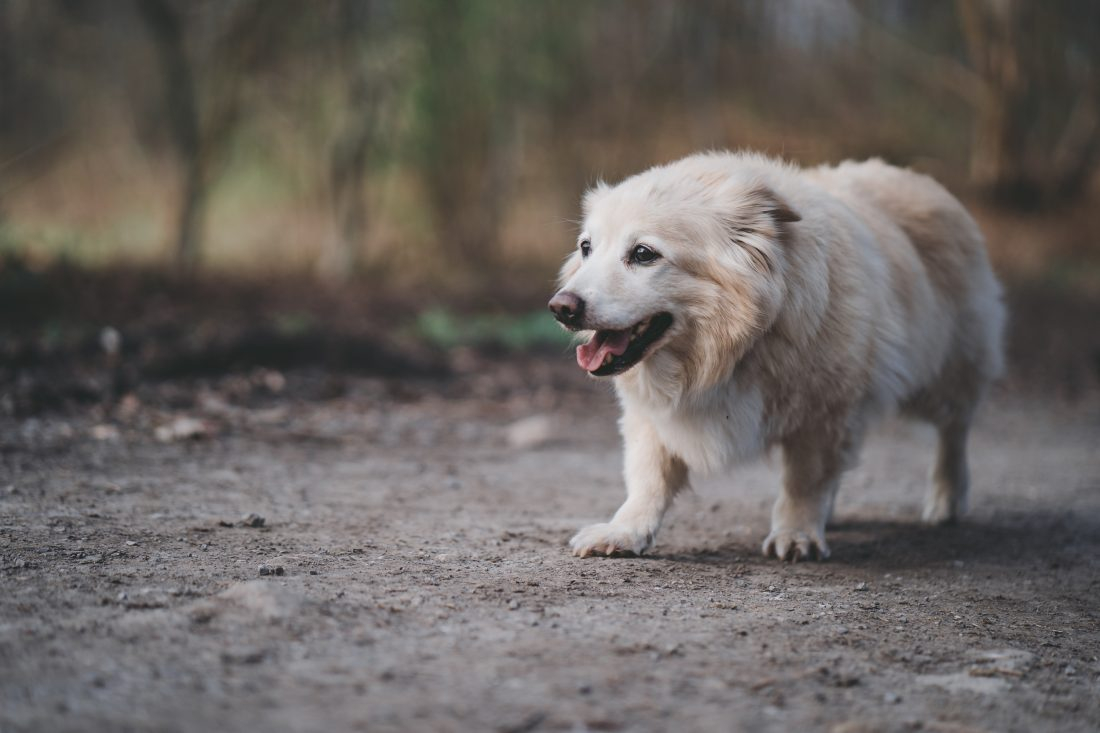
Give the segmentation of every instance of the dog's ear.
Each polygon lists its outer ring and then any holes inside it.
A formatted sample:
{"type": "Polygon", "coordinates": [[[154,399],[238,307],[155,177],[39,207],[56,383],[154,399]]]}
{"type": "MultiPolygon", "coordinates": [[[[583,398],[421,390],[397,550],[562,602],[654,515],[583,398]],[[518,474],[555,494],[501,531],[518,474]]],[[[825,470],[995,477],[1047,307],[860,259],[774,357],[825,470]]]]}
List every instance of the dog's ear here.
{"type": "Polygon", "coordinates": [[[801,221],[801,216],[785,203],[779,201],[775,206],[767,211],[777,222],[796,222],[801,221]]]}
{"type": "Polygon", "coordinates": [[[761,202],[761,206],[766,214],[770,216],[777,222],[791,223],[801,221],[801,216],[771,189],[765,186],[761,186],[753,192],[752,197],[761,202]]]}

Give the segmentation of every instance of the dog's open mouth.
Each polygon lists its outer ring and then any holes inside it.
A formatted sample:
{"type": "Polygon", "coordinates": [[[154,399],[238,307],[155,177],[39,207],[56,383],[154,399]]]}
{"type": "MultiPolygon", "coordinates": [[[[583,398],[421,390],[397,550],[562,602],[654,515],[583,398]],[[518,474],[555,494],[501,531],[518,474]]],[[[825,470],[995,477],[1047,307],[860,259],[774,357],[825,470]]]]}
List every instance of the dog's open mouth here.
{"type": "Polygon", "coordinates": [[[641,321],[630,328],[619,330],[599,330],[594,333],[588,342],[577,347],[577,361],[580,366],[594,376],[610,376],[624,372],[640,362],[648,350],[664,333],[672,323],[672,316],[668,313],[660,313],[641,321]]]}

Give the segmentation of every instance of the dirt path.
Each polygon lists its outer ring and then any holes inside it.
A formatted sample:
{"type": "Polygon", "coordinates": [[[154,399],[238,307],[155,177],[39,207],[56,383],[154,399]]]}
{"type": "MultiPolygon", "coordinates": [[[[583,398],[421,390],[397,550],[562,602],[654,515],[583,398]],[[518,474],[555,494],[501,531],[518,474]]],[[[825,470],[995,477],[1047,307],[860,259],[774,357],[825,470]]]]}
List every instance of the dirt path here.
{"type": "Polygon", "coordinates": [[[873,436],[862,465],[844,483],[828,563],[783,565],[758,556],[779,471],[765,461],[702,483],[674,509],[652,557],[574,560],[563,546],[573,530],[612,513],[622,493],[612,399],[580,381],[563,393],[545,389],[494,395],[488,383],[454,398],[425,386],[408,391],[361,379],[342,399],[326,402],[275,401],[262,409],[237,409],[211,398],[193,413],[212,432],[201,439],[157,441],[152,432],[173,416],[143,407],[121,422],[117,437],[90,417],[0,421],[0,730],[310,731],[315,730],[584,730],[1091,731],[1100,727],[1100,415],[1097,399],[1059,407],[1002,394],[984,411],[973,443],[974,487],[972,519],[958,529],[928,530],[916,526],[932,438],[916,427],[890,422],[873,436]],[[556,441],[526,449],[508,444],[506,426],[533,413],[556,423],[556,441]],[[248,512],[264,516],[264,527],[240,526],[248,512]]]}

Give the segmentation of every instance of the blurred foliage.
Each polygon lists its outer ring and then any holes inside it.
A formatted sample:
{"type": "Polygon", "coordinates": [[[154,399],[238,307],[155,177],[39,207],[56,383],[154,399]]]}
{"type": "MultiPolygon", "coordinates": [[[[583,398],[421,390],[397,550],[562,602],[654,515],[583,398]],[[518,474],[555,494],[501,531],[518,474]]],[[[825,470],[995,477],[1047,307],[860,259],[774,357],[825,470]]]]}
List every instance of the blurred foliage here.
{"type": "Polygon", "coordinates": [[[573,343],[573,335],[563,330],[546,311],[537,311],[521,315],[458,315],[444,309],[434,308],[421,313],[416,322],[416,335],[427,343],[440,348],[449,349],[459,346],[497,346],[519,351],[541,346],[566,347],[573,343]]]}
{"type": "Polygon", "coordinates": [[[587,185],[700,149],[752,147],[807,163],[873,155],[930,172],[965,193],[1006,208],[1054,210],[1096,198],[1095,171],[1100,152],[1100,5],[1090,0],[943,0],[698,0],[686,4],[658,0],[169,0],[0,0],[0,249],[41,261],[65,257],[96,265],[120,260],[171,263],[180,268],[313,272],[332,280],[364,275],[379,288],[532,283],[541,288],[570,240],[580,194],[587,185]]]}

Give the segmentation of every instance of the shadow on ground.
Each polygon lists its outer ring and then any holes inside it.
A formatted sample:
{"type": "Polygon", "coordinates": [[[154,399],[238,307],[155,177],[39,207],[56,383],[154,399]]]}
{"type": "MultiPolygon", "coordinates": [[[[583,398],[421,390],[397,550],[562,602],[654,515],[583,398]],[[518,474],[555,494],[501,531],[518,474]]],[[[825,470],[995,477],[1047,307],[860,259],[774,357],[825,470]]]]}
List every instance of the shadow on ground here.
{"type": "MultiPolygon", "coordinates": [[[[953,525],[930,527],[918,523],[893,520],[855,519],[838,522],[829,527],[828,534],[832,557],[825,563],[830,569],[845,568],[878,571],[896,571],[957,562],[981,564],[985,571],[1000,569],[1007,573],[1018,573],[1022,559],[1042,559],[1054,567],[1073,561],[1082,554],[1095,554],[1100,547],[1100,516],[1084,516],[1055,511],[1038,511],[1028,514],[1009,514],[994,518],[969,519],[953,525]]],[[[777,562],[761,555],[759,545],[736,541],[698,552],[653,553],[642,557],[675,562],[711,565],[758,564],[764,565],[777,562]]]]}

